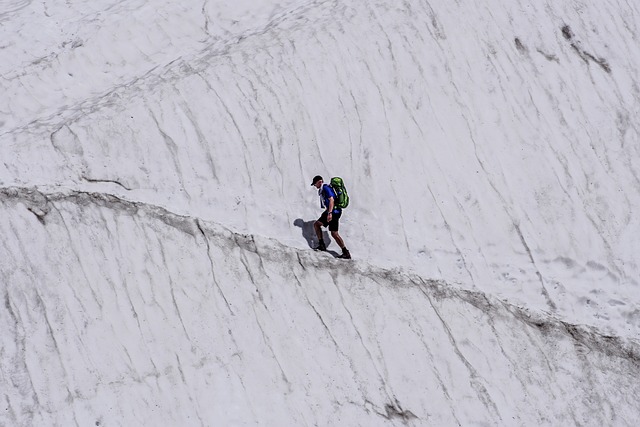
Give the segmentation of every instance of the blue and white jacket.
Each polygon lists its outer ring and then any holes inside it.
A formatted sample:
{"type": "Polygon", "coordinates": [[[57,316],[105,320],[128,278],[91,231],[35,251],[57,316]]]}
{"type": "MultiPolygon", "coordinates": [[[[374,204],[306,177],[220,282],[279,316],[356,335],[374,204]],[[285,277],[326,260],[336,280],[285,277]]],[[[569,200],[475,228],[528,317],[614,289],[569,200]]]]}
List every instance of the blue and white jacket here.
{"type": "Polygon", "coordinates": [[[341,209],[336,207],[335,206],[337,202],[337,197],[335,192],[331,186],[327,184],[323,184],[322,188],[319,190],[319,194],[320,198],[321,208],[328,209],[329,205],[329,198],[334,197],[334,208],[332,212],[333,214],[337,214],[341,213],[341,209]]]}

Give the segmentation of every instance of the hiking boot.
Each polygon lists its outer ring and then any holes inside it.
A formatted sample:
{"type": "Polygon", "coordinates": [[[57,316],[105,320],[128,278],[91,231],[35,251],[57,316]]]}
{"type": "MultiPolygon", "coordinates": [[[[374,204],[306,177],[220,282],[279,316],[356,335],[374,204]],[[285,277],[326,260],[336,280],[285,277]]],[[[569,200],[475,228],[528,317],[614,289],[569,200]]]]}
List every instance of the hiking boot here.
{"type": "Polygon", "coordinates": [[[345,259],[351,259],[351,256],[349,250],[345,248],[343,248],[342,253],[342,255],[338,256],[338,258],[345,259]]]}
{"type": "Polygon", "coordinates": [[[321,240],[316,248],[313,248],[318,251],[326,251],[327,249],[324,242],[322,241],[321,240]]]}

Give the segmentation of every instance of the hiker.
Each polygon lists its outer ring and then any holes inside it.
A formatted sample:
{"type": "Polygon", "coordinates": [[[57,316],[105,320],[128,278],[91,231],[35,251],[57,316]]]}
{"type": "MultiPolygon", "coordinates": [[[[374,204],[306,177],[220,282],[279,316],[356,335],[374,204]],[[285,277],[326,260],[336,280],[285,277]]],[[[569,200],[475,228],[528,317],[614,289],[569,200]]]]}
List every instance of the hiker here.
{"type": "Polygon", "coordinates": [[[350,251],[346,248],[343,240],[338,232],[339,228],[339,222],[342,212],[341,208],[336,207],[336,194],[333,188],[329,185],[324,183],[323,178],[318,175],[313,178],[311,185],[316,187],[319,191],[318,193],[321,199],[321,207],[325,208],[324,212],[314,224],[314,228],[320,244],[314,249],[322,251],[327,251],[326,246],[324,241],[321,227],[328,227],[332,237],[338,244],[342,250],[342,254],[338,258],[351,259],[350,251]]]}

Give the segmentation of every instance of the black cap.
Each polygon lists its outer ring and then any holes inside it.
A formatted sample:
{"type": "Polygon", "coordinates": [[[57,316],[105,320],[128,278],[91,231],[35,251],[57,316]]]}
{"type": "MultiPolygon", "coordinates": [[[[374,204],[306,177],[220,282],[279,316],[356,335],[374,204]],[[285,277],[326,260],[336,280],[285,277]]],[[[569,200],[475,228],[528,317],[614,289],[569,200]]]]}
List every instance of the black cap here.
{"type": "Polygon", "coordinates": [[[320,175],[316,175],[313,179],[312,184],[311,182],[311,186],[313,186],[319,181],[323,180],[323,179],[320,175]]]}

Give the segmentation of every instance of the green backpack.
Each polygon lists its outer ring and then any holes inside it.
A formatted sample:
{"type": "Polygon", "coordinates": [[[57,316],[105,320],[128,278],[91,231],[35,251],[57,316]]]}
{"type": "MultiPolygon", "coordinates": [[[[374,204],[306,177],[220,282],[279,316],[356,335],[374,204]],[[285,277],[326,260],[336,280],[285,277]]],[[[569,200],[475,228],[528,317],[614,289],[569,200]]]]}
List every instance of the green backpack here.
{"type": "Polygon", "coordinates": [[[330,181],[330,185],[336,194],[335,207],[342,209],[347,208],[349,204],[349,198],[343,179],[339,177],[333,177],[330,181]]]}

